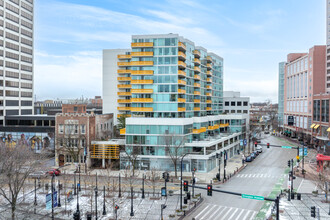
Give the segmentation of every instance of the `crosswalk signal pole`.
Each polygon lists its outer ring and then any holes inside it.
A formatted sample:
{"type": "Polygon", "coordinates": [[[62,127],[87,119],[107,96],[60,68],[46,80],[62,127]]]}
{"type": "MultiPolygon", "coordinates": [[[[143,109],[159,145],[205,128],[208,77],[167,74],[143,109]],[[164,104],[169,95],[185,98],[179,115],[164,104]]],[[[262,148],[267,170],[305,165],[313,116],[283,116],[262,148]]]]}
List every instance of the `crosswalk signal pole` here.
{"type": "Polygon", "coordinates": [[[293,159],[291,159],[291,192],[293,195],[293,159]]]}

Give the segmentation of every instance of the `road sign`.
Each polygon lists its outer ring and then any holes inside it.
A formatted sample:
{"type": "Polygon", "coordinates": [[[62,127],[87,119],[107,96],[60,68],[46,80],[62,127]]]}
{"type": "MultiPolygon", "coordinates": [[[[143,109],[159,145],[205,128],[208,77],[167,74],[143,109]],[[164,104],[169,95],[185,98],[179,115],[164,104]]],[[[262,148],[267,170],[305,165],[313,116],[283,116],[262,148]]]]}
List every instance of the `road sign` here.
{"type": "Polygon", "coordinates": [[[67,194],[67,201],[70,202],[73,200],[73,194],[71,189],[67,194]]]}
{"type": "Polygon", "coordinates": [[[242,193],[242,198],[250,199],[259,200],[264,200],[264,197],[260,196],[253,195],[243,194],[242,193]]]}
{"type": "Polygon", "coordinates": [[[292,149],[292,147],[290,146],[282,146],[282,148],[288,149],[292,149]]]}
{"type": "MultiPolygon", "coordinates": [[[[304,148],[304,157],[305,156],[307,156],[308,152],[308,148],[304,148]]],[[[303,156],[302,150],[303,150],[302,148],[299,148],[299,156],[303,156]]]]}
{"type": "MultiPolygon", "coordinates": [[[[52,208],[52,202],[51,193],[50,193],[46,195],[46,209],[48,210],[52,208]]],[[[57,202],[57,191],[55,191],[53,195],[53,201],[54,207],[57,207],[58,203],[57,202]]]]}
{"type": "Polygon", "coordinates": [[[248,145],[247,144],[247,139],[243,139],[245,140],[242,142],[244,142],[244,146],[248,145]]]}
{"type": "Polygon", "coordinates": [[[58,205],[57,200],[58,202],[57,195],[57,191],[55,191],[53,195],[53,199],[54,207],[57,207],[58,205]]]}

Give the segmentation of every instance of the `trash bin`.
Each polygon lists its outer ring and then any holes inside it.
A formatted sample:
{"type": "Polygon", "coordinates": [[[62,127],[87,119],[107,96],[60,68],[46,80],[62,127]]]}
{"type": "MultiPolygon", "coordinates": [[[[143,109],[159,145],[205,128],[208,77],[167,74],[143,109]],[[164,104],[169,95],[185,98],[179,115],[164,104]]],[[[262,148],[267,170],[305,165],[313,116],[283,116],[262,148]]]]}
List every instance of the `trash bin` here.
{"type": "Polygon", "coordinates": [[[299,192],[297,195],[297,200],[301,200],[301,194],[299,192]]]}
{"type": "Polygon", "coordinates": [[[291,193],[291,199],[293,200],[295,198],[295,194],[293,193],[291,193]]]}
{"type": "Polygon", "coordinates": [[[91,213],[87,213],[87,220],[92,220],[92,214],[91,213]]]}

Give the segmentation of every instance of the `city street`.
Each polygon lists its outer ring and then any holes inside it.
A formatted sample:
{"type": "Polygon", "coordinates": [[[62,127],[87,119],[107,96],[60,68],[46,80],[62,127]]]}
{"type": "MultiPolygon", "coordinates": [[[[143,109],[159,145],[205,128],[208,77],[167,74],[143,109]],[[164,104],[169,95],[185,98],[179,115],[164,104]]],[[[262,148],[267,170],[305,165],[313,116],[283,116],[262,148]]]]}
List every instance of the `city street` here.
{"type": "MultiPolygon", "coordinates": [[[[274,148],[270,147],[268,150],[266,146],[264,146],[263,151],[254,161],[249,163],[247,167],[224,184],[219,186],[213,186],[222,190],[223,190],[259,196],[268,197],[275,185],[280,180],[287,180],[287,175],[284,174],[284,171],[287,167],[287,162],[288,160],[296,157],[297,151],[290,149],[274,148]]],[[[240,198],[242,197],[222,193],[214,192],[212,197],[206,195],[205,189],[204,191],[196,190],[204,195],[205,202],[197,209],[186,218],[187,219],[195,218],[196,219],[220,219],[241,220],[258,218],[257,215],[264,203],[264,201],[260,201],[240,198]]],[[[265,135],[265,136],[261,143],[265,144],[268,142],[271,144],[285,146],[294,146],[279,138],[269,135],[265,135]]]]}

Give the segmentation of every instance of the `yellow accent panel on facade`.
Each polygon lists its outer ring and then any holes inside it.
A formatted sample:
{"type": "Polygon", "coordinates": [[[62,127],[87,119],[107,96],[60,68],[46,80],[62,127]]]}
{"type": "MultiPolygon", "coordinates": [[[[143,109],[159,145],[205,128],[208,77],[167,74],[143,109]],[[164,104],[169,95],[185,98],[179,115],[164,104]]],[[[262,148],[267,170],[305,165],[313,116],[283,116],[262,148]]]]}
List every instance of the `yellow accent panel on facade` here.
{"type": "Polygon", "coordinates": [[[154,101],[153,100],[152,98],[131,98],[131,102],[135,102],[134,103],[136,102],[141,103],[139,102],[143,103],[141,102],[146,102],[150,103],[154,101]]]}
{"type": "Polygon", "coordinates": [[[117,80],[120,81],[130,81],[131,79],[131,77],[117,77],[117,80]]]}
{"type": "Polygon", "coordinates": [[[206,103],[212,104],[212,100],[206,100],[206,103]]]}
{"type": "Polygon", "coordinates": [[[182,70],[178,70],[178,75],[186,76],[186,73],[182,70]]]}
{"type": "Polygon", "coordinates": [[[127,54],[123,55],[117,55],[117,58],[120,59],[131,59],[131,55],[125,55],[127,54]]]}
{"type": "Polygon", "coordinates": [[[126,128],[122,128],[124,129],[120,129],[120,135],[125,135],[126,133],[126,128]]]}
{"type": "Polygon", "coordinates": [[[131,103],[131,100],[129,99],[118,99],[118,101],[117,99],[118,103],[131,103]]]}
{"type": "Polygon", "coordinates": [[[194,69],[195,72],[201,72],[201,69],[199,67],[195,66],[194,69]]]}
{"type": "Polygon", "coordinates": [[[206,130],[206,127],[202,127],[198,129],[193,129],[193,133],[195,134],[199,134],[205,132],[206,132],[207,128],[206,130]]]}
{"type": "Polygon", "coordinates": [[[186,59],[186,54],[180,51],[178,52],[178,56],[180,56],[186,59]]]}
{"type": "Polygon", "coordinates": [[[153,75],[154,71],[153,73],[153,70],[131,70],[131,75],[153,75]]]}
{"type": "Polygon", "coordinates": [[[229,123],[225,123],[227,124],[220,124],[220,126],[221,128],[226,127],[230,126],[229,125],[229,123]]]}
{"type": "Polygon", "coordinates": [[[121,116],[130,117],[132,116],[129,114],[117,114],[117,118],[120,118],[121,116]]]}
{"type": "Polygon", "coordinates": [[[131,73],[131,70],[123,69],[118,69],[117,72],[119,74],[127,74],[131,73]]]}
{"type": "Polygon", "coordinates": [[[131,46],[132,48],[137,47],[153,47],[153,42],[137,42],[135,43],[131,43],[131,46]]]}
{"type": "Polygon", "coordinates": [[[213,61],[212,57],[208,56],[207,57],[207,62],[212,62],[213,61]]]}
{"type": "Polygon", "coordinates": [[[105,145],[101,144],[103,145],[92,145],[91,158],[102,159],[119,159],[119,146],[117,145],[105,145]]]}
{"type": "Polygon", "coordinates": [[[186,81],[182,80],[178,80],[178,84],[186,85],[186,81]]]}
{"type": "Polygon", "coordinates": [[[202,86],[198,83],[194,83],[194,87],[199,87],[202,86]]]}
{"type": "Polygon", "coordinates": [[[200,107],[194,107],[194,111],[200,111],[200,107]]]}
{"type": "Polygon", "coordinates": [[[194,79],[196,79],[200,80],[202,78],[198,75],[194,75],[194,79]]]}
{"type": "Polygon", "coordinates": [[[131,111],[134,112],[152,112],[153,110],[153,108],[151,107],[131,107],[131,111]]]}
{"type": "Polygon", "coordinates": [[[178,102],[185,103],[186,101],[186,99],[182,98],[178,98],[178,102]]]}
{"type": "Polygon", "coordinates": [[[198,91],[194,91],[194,95],[199,95],[202,94],[198,91]]]}
{"type": "Polygon", "coordinates": [[[117,92],[117,95],[120,96],[131,96],[131,93],[129,92],[117,92]]]}
{"type": "Polygon", "coordinates": [[[131,85],[129,84],[119,84],[118,83],[117,88],[130,89],[131,87],[131,85]]]}
{"type": "Polygon", "coordinates": [[[139,93],[148,94],[152,94],[153,93],[153,89],[131,89],[131,93],[139,93]]]}
{"type": "Polygon", "coordinates": [[[130,111],[131,109],[131,107],[117,107],[117,110],[122,111],[130,111]]]}
{"type": "Polygon", "coordinates": [[[180,108],[179,106],[178,110],[179,112],[186,111],[186,108],[182,107],[180,108]]]}
{"type": "Polygon", "coordinates": [[[186,49],[186,47],[184,43],[180,42],[178,42],[178,47],[180,47],[184,49],[185,51],[186,49]]]}
{"type": "Polygon", "coordinates": [[[220,126],[216,124],[212,126],[208,126],[208,130],[212,130],[219,129],[220,126]]]}
{"type": "Polygon", "coordinates": [[[199,103],[202,102],[198,99],[194,99],[194,103],[199,103]]]}
{"type": "Polygon", "coordinates": [[[212,110],[212,108],[210,107],[206,107],[206,110],[212,110]]]}
{"type": "Polygon", "coordinates": [[[180,89],[178,89],[178,93],[182,93],[185,94],[186,92],[186,90],[180,89]]]}
{"type": "Polygon", "coordinates": [[[131,56],[134,57],[142,57],[153,56],[153,52],[146,51],[144,52],[131,52],[131,56]]]}
{"type": "Polygon", "coordinates": [[[178,61],[178,66],[180,66],[186,68],[186,63],[182,61],[178,61]]]}
{"type": "Polygon", "coordinates": [[[193,53],[194,55],[199,56],[201,55],[200,51],[196,50],[194,50],[193,53]]]}
{"type": "Polygon", "coordinates": [[[131,84],[153,84],[153,80],[149,80],[151,79],[147,80],[131,80],[131,84]]]}

